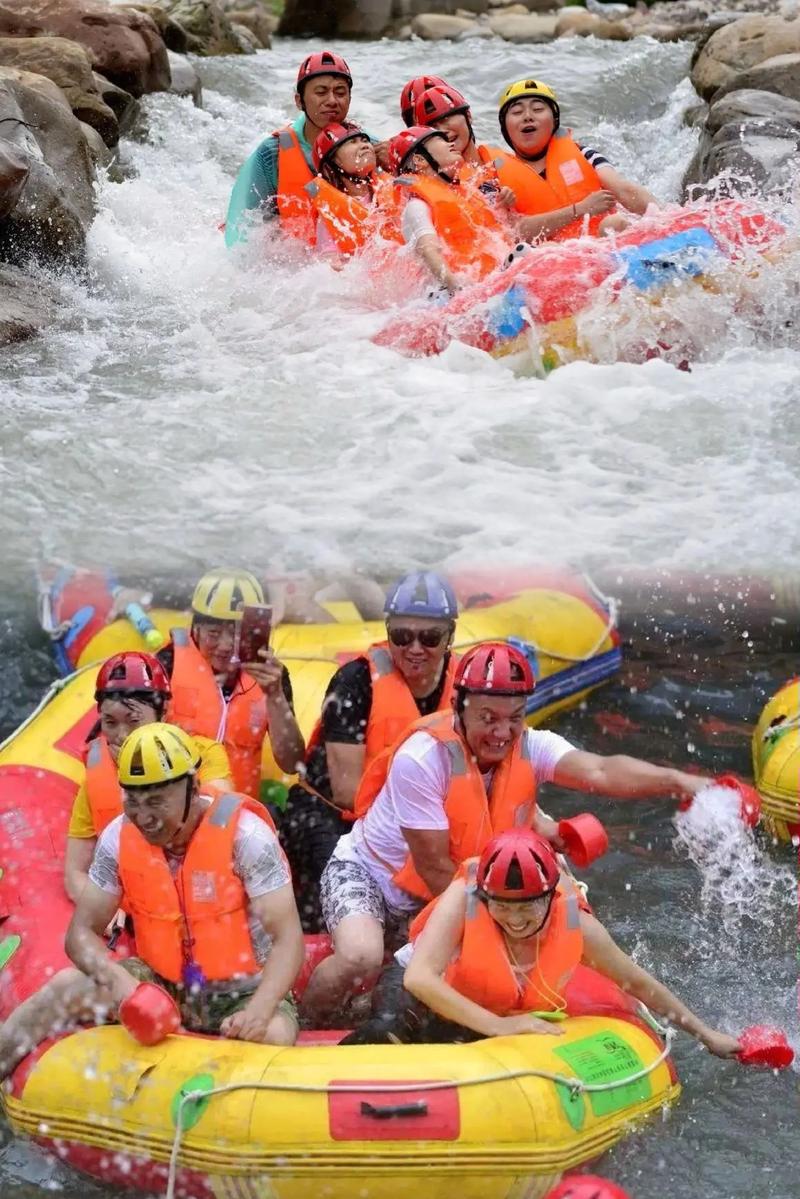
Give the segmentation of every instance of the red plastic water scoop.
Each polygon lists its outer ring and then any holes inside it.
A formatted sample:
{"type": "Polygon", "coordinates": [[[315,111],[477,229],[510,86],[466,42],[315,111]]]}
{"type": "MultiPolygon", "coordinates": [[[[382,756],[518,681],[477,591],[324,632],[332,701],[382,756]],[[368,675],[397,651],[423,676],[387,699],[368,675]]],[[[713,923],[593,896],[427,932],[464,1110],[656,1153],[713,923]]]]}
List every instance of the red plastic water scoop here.
{"type": "Polygon", "coordinates": [[[172,997],[162,988],[156,984],[143,981],[122,1003],[119,1008],[119,1019],[128,1032],[141,1044],[148,1046],[156,1045],[181,1027],[181,1018],[179,1009],[172,997]]]}
{"type": "Polygon", "coordinates": [[[740,1044],[739,1061],[743,1064],[772,1069],[785,1069],[794,1061],[794,1051],[788,1042],[785,1033],[779,1029],[767,1026],[751,1026],[742,1031],[738,1039],[740,1044]]]}
{"type": "Polygon", "coordinates": [[[558,825],[558,832],[564,843],[566,852],[577,868],[585,868],[606,852],[609,844],[608,837],[602,823],[590,813],[584,813],[572,818],[560,821],[558,825]]]}
{"type": "Polygon", "coordinates": [[[733,774],[725,774],[717,777],[714,782],[719,786],[731,788],[738,793],[740,801],[740,816],[744,824],[752,828],[758,824],[761,816],[761,799],[756,789],[745,783],[733,774]]]}
{"type": "Polygon", "coordinates": [[[561,1181],[556,1187],[547,1193],[546,1199],[630,1199],[628,1192],[616,1184],[597,1176],[581,1174],[568,1176],[561,1181]]]}

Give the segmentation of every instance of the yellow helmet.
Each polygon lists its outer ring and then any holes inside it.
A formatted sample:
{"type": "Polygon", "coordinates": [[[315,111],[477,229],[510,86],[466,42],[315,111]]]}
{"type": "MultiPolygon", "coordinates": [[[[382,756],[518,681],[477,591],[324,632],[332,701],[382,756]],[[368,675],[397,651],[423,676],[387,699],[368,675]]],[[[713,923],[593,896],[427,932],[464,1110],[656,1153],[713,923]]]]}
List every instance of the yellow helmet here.
{"type": "Polygon", "coordinates": [[[265,601],[263,589],[257,579],[250,572],[218,569],[204,575],[196,586],[191,603],[192,611],[198,615],[222,621],[241,620],[241,606],[246,605],[263,605],[265,601]]]}
{"type": "Polygon", "coordinates": [[[117,764],[118,780],[122,788],[150,787],[179,780],[195,772],[200,763],[200,753],[194,740],[176,725],[155,721],[132,731],[122,744],[117,764]]]}
{"type": "Polygon", "coordinates": [[[554,131],[558,129],[560,122],[560,110],[556,94],[548,85],[531,78],[527,78],[516,81],[508,86],[502,93],[499,103],[499,118],[501,130],[506,141],[510,143],[506,133],[505,116],[508,107],[516,101],[527,97],[543,99],[551,108],[554,115],[554,131]]]}

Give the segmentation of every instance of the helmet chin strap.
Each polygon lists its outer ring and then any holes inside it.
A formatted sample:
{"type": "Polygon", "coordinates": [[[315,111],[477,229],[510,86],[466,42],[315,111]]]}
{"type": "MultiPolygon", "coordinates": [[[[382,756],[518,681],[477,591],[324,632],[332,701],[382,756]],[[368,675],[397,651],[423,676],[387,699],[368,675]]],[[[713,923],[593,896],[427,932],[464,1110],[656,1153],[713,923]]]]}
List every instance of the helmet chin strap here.
{"type": "Polygon", "coordinates": [[[414,151],[423,157],[437,176],[445,182],[452,186],[457,186],[457,180],[446,174],[440,167],[428,150],[426,144],[414,151]]]}

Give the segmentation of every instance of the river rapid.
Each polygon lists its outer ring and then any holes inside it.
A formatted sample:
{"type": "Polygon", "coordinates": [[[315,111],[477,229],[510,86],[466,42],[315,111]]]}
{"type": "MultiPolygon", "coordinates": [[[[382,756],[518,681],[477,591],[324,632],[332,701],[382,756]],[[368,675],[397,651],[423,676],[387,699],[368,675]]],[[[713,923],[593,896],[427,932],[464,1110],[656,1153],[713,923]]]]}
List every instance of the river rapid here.
{"type": "MultiPolygon", "coordinates": [[[[784,270],[760,298],[757,328],[707,296],[687,314],[703,347],[689,374],[662,363],[567,366],[544,381],[522,378],[477,352],[453,345],[440,360],[407,361],[370,344],[388,298],[354,266],[337,275],[255,238],[244,254],[228,255],[218,231],[236,168],[259,138],[288,116],[294,72],[309,43],[280,42],[272,53],[199,62],[206,106],[157,95],[144,101],[148,132],[124,141],[114,178],[100,182],[87,275],[62,278],[63,316],[43,338],[7,350],[0,359],[3,586],[0,590],[1,730],[5,734],[33,707],[54,671],[35,624],[32,570],[43,559],[107,563],[125,577],[190,576],[205,566],[234,559],[257,571],[306,568],[328,574],[356,567],[386,578],[414,565],[542,561],[597,569],[675,567],[761,573],[791,565],[800,549],[797,393],[800,357],[790,331],[796,308],[784,270]]],[[[792,854],[721,837],[713,854],[696,828],[680,837],[664,804],[617,805],[590,803],[609,825],[613,851],[588,873],[597,910],[621,942],[707,1019],[731,1032],[749,1023],[784,1023],[797,1046],[796,907],[792,854]]],[[[534,71],[555,87],[574,132],[665,200],[676,200],[696,136],[681,119],[696,98],[686,80],[689,46],[573,40],[528,48],[493,42],[342,45],[356,78],[352,115],[378,137],[396,132],[399,87],[420,69],[442,74],[472,96],[479,138],[496,140],[493,101],[509,80],[534,71]]],[[[785,644],[734,642],[696,628],[679,646],[664,647],[662,629],[630,627],[628,674],[557,726],[582,747],[749,773],[747,730],[767,696],[796,669],[796,634],[785,644]]],[[[756,1074],[712,1059],[684,1036],[674,1054],[685,1091],[677,1109],[620,1144],[601,1167],[639,1199],[787,1199],[796,1195],[797,1078],[756,1074]]],[[[111,1195],[7,1136],[0,1153],[2,1199],[29,1199],[54,1190],[68,1199],[111,1195]]],[[[586,800],[552,793],[546,801],[557,816],[587,808],[586,800]]]]}

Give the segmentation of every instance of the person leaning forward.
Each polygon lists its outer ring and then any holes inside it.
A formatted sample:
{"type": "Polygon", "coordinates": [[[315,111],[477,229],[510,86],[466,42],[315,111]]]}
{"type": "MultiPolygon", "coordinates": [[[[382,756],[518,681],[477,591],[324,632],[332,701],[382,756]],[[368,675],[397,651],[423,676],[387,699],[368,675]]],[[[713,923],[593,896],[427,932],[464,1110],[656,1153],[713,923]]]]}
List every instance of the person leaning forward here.
{"type": "Polygon", "coordinates": [[[203,794],[196,775],[200,755],[191,738],[176,726],[155,722],[133,731],[120,749],[118,768],[125,811],[100,834],[87,885],[83,888],[64,943],[75,968],[63,970],[13,1012],[0,1031],[0,1076],[5,1077],[34,1046],[70,1021],[96,1022],[98,1010],[114,1013],[141,981],[157,982],[177,1000],[185,1028],[253,1042],[288,1045],[297,1039],[297,1019],[289,993],[304,959],[304,945],[288,869],[266,810],[242,794],[221,791],[214,796],[203,794]],[[138,957],[115,961],[101,936],[118,906],[133,918],[138,957]]]}
{"type": "Polygon", "coordinates": [[[504,643],[483,643],[461,658],[455,680],[454,709],[417,720],[391,751],[379,756],[365,773],[354,801],[357,818],[350,832],[340,839],[321,879],[321,908],[334,945],[334,954],[317,966],[303,1000],[308,1012],[318,1021],[336,1011],[364,978],[379,971],[386,946],[403,943],[410,918],[428,901],[447,887],[461,862],[481,852],[489,838],[511,827],[530,826],[561,849],[556,823],[543,815],[536,804],[538,786],[547,782],[582,791],[604,793],[623,799],[668,795],[691,798],[708,780],[620,755],[606,757],[581,751],[553,732],[525,727],[527,701],[535,683],[526,655],[504,643]]]}

